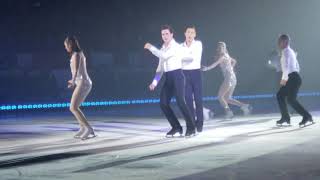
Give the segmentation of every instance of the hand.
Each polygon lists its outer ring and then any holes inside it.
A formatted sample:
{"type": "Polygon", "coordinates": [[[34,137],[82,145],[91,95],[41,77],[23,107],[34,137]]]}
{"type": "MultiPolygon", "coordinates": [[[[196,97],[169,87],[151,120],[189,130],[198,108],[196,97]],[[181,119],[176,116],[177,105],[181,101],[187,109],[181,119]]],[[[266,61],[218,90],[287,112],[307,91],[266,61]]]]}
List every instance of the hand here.
{"type": "Polygon", "coordinates": [[[74,84],[73,80],[69,80],[68,82],[68,86],[66,86],[70,89],[74,88],[75,86],[75,82],[74,84]]]}
{"type": "Polygon", "coordinates": [[[144,45],[144,49],[148,49],[148,50],[153,46],[149,43],[147,43],[144,45]]]}
{"type": "Polygon", "coordinates": [[[156,85],[152,84],[151,85],[150,83],[149,88],[150,91],[154,91],[156,87],[156,85]]]}
{"type": "Polygon", "coordinates": [[[280,83],[281,86],[285,86],[287,82],[287,80],[281,80],[280,83]]]}

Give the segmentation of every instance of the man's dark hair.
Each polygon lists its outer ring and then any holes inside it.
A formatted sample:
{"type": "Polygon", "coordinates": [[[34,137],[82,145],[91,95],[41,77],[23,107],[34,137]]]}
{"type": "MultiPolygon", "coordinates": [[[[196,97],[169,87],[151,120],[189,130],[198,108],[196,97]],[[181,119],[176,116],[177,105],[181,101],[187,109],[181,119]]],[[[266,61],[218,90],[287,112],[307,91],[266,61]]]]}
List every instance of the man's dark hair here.
{"type": "Polygon", "coordinates": [[[185,29],[187,30],[188,29],[194,29],[196,32],[196,27],[193,25],[187,25],[185,29]]]}
{"type": "Polygon", "coordinates": [[[282,34],[279,36],[279,40],[284,41],[288,41],[289,43],[290,39],[290,38],[288,34],[282,34]]]}
{"type": "Polygon", "coordinates": [[[164,30],[169,30],[170,33],[174,33],[174,32],[173,28],[169,25],[162,25],[161,27],[161,31],[164,30]]]}

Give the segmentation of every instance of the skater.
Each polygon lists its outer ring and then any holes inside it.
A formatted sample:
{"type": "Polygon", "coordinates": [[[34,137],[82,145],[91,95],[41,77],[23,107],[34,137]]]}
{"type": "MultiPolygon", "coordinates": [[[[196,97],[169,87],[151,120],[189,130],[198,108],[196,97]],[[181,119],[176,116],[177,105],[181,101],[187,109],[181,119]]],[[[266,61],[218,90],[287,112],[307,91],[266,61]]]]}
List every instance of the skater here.
{"type": "Polygon", "coordinates": [[[293,108],[293,109],[303,117],[302,121],[299,124],[299,126],[303,126],[309,122],[314,123],[311,114],[307,111],[304,108],[297,100],[297,95],[302,82],[301,78],[299,74],[300,68],[295,52],[291,49],[290,44],[290,37],[285,34],[279,36],[278,42],[278,46],[281,51],[281,65],[282,77],[280,83],[280,88],[277,94],[277,99],[281,113],[281,120],[277,121],[277,125],[281,125],[284,123],[290,124],[290,116],[288,112],[287,105],[287,101],[293,108]]]}
{"type": "Polygon", "coordinates": [[[247,115],[251,113],[251,107],[249,104],[245,104],[237,100],[232,98],[233,93],[235,89],[237,82],[236,76],[234,71],[234,67],[236,64],[236,60],[229,56],[226,46],[227,45],[223,42],[219,42],[218,45],[216,52],[215,60],[216,60],[214,63],[207,67],[203,67],[202,69],[203,71],[207,71],[214,68],[218,65],[220,65],[222,71],[224,76],[224,80],[219,90],[218,97],[219,101],[225,112],[225,118],[228,119],[232,118],[234,115],[229,106],[229,104],[235,105],[240,107],[244,114],[245,115],[247,115]]]}
{"type": "Polygon", "coordinates": [[[185,78],[182,71],[181,46],[177,43],[173,37],[173,31],[171,27],[166,25],[161,28],[161,34],[163,42],[163,46],[160,50],[155,47],[149,43],[145,44],[144,48],[149,50],[153,54],[159,58],[159,63],[156,71],[156,75],[149,88],[152,92],[156,87],[163,73],[164,73],[165,81],[160,94],[160,106],[162,110],[170,124],[172,128],[167,134],[167,137],[171,137],[178,133],[181,135],[183,131],[182,127],[179,122],[171,107],[170,106],[170,102],[173,96],[176,98],[178,107],[181,111],[186,122],[187,129],[185,135],[187,137],[195,135],[195,128],[194,119],[186,103],[185,98],[185,78]]]}
{"type": "Polygon", "coordinates": [[[195,123],[197,132],[202,132],[203,128],[203,122],[204,116],[203,112],[202,93],[202,81],[200,68],[201,68],[202,44],[200,40],[195,40],[196,34],[196,28],[193,26],[187,26],[185,33],[185,42],[181,44],[183,51],[182,67],[186,80],[185,92],[186,94],[186,102],[192,114],[195,118],[195,123]]]}
{"type": "Polygon", "coordinates": [[[92,83],[90,78],[87,72],[86,65],[86,58],[84,54],[79,45],[79,43],[76,37],[67,37],[64,42],[65,49],[71,55],[70,64],[72,75],[72,79],[68,81],[68,88],[74,89],[73,92],[70,105],[70,110],[78,121],[80,126],[79,131],[75,134],[74,138],[79,138],[83,140],[90,138],[95,137],[95,134],[93,129],[88,122],[86,118],[80,108],[81,103],[84,102],[92,87],[92,83]]]}

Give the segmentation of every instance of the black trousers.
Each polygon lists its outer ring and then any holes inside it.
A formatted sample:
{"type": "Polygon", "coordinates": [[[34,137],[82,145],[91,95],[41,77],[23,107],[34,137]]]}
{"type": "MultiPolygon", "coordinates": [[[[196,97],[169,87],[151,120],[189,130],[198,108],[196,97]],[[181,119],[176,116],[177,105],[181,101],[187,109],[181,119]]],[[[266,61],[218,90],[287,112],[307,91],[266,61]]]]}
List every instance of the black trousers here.
{"type": "Polygon", "coordinates": [[[172,128],[180,128],[181,126],[178,120],[171,107],[170,108],[170,104],[172,97],[176,97],[177,104],[182,113],[183,116],[186,122],[187,130],[194,130],[195,126],[194,121],[194,119],[186,103],[185,98],[185,78],[181,69],[177,70],[176,70],[164,73],[165,81],[160,93],[160,106],[162,110],[170,124],[172,128]]]}
{"type": "Polygon", "coordinates": [[[202,91],[202,79],[200,69],[196,69],[198,70],[183,70],[186,80],[185,90],[186,94],[185,99],[186,97],[186,102],[191,112],[191,113],[196,120],[195,122],[198,127],[202,127],[203,125],[203,110],[202,91]],[[193,100],[195,103],[195,108],[194,105],[193,100]]]}
{"type": "Polygon", "coordinates": [[[281,113],[282,119],[290,119],[290,118],[287,107],[287,102],[290,104],[295,111],[305,118],[307,118],[311,117],[310,113],[304,109],[304,108],[297,100],[297,95],[300,87],[302,83],[301,77],[300,77],[299,73],[295,72],[289,74],[289,78],[286,84],[286,85],[281,87],[277,94],[277,98],[279,106],[281,113]]]}

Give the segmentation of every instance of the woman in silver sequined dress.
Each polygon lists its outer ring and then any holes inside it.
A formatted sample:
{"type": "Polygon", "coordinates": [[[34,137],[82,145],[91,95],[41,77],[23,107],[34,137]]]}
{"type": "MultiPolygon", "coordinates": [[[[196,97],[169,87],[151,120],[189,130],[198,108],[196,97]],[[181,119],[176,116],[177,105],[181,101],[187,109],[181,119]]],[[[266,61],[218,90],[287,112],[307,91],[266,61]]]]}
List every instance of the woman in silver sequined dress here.
{"type": "Polygon", "coordinates": [[[203,71],[207,71],[212,69],[219,65],[222,71],[224,76],[224,80],[220,87],[218,95],[218,98],[221,105],[224,108],[225,112],[225,117],[227,118],[231,118],[233,117],[233,113],[230,108],[228,104],[234,105],[240,107],[244,114],[245,115],[246,115],[250,114],[251,110],[251,106],[249,104],[245,104],[233,98],[232,96],[234,92],[237,82],[236,73],[235,75],[234,68],[236,64],[236,60],[229,56],[229,54],[227,50],[226,45],[224,42],[219,42],[218,45],[216,52],[215,61],[214,63],[207,67],[203,67],[202,69],[203,71]]]}
{"type": "Polygon", "coordinates": [[[70,105],[70,110],[78,121],[80,125],[80,129],[79,130],[74,137],[79,138],[83,140],[90,138],[95,137],[95,134],[92,127],[88,122],[82,111],[80,110],[80,106],[90,92],[92,87],[92,82],[87,72],[86,63],[86,58],[83,53],[79,45],[78,40],[74,37],[67,37],[64,42],[65,48],[68,53],[69,53],[71,57],[70,62],[70,66],[72,75],[72,79],[68,81],[68,88],[74,89],[73,92],[70,105]]]}

